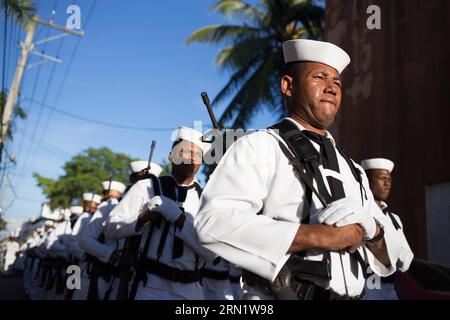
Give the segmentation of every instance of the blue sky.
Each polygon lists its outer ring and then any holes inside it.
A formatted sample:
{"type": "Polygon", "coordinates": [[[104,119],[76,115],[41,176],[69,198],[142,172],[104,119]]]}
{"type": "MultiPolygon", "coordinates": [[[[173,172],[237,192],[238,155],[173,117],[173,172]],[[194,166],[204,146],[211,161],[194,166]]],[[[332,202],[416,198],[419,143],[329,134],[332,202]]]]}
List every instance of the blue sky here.
{"type": "MultiPolygon", "coordinates": [[[[166,158],[170,148],[170,131],[135,131],[112,128],[77,120],[41,107],[40,102],[63,111],[79,115],[90,119],[130,126],[164,128],[175,128],[181,125],[193,126],[197,119],[210,126],[209,118],[200,98],[200,92],[206,89],[212,98],[228,80],[227,73],[221,72],[214,63],[219,47],[196,44],[185,46],[185,39],[198,28],[206,25],[231,22],[209,10],[214,1],[205,0],[183,1],[150,1],[82,0],[76,1],[56,0],[38,0],[38,11],[41,19],[49,19],[56,3],[56,12],[52,19],[55,24],[64,25],[67,17],[66,8],[75,2],[81,9],[82,28],[87,33],[78,43],[77,37],[71,36],[49,43],[44,53],[56,56],[60,46],[61,65],[49,62],[27,70],[22,84],[21,105],[28,113],[28,120],[17,122],[15,139],[8,147],[8,152],[17,158],[17,165],[7,170],[9,178],[5,178],[0,196],[0,204],[11,227],[17,226],[25,219],[38,216],[41,204],[45,199],[32,176],[33,171],[53,179],[62,174],[62,165],[74,155],[89,147],[107,147],[117,152],[123,152],[138,158],[147,159],[151,140],[158,140],[154,158],[158,163],[166,158]],[[95,3],[91,17],[86,20],[95,3]]],[[[251,125],[255,128],[266,127],[276,118],[261,113],[251,125]]],[[[15,45],[8,61],[8,88],[19,51],[15,45]]],[[[36,33],[35,41],[60,33],[45,27],[39,27],[36,33]]],[[[37,61],[37,57],[31,57],[29,63],[37,61]]],[[[3,22],[1,30],[3,47],[3,22]]]]}

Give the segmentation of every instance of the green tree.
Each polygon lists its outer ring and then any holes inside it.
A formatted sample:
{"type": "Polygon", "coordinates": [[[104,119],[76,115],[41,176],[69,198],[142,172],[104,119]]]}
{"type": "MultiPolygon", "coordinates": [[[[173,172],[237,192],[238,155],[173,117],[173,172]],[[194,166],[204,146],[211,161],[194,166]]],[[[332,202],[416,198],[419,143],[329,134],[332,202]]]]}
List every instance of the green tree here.
{"type": "Polygon", "coordinates": [[[161,175],[170,174],[171,172],[171,163],[169,161],[165,160],[163,160],[161,164],[162,169],[163,169],[160,175],[161,177],[161,175]]]}
{"type": "Polygon", "coordinates": [[[216,62],[220,69],[230,71],[231,75],[230,79],[213,100],[213,106],[223,102],[226,98],[230,99],[219,121],[234,128],[245,128],[253,116],[259,111],[265,108],[278,116],[283,116],[284,110],[279,85],[281,74],[284,64],[282,50],[282,43],[287,40],[301,38],[320,39],[323,32],[324,8],[317,1],[309,0],[260,0],[257,5],[251,5],[242,0],[221,0],[212,6],[212,10],[228,17],[234,18],[239,23],[228,25],[213,25],[204,27],[194,32],[187,40],[187,45],[194,42],[225,45],[216,56],[216,62]]]}
{"type": "Polygon", "coordinates": [[[33,175],[37,181],[38,186],[42,188],[44,194],[50,199],[49,204],[52,209],[59,207],[68,207],[73,204],[79,204],[82,200],[82,194],[85,192],[93,192],[102,193],[101,182],[111,178],[120,182],[126,183],[131,172],[128,163],[137,160],[123,153],[115,153],[105,147],[98,149],[90,148],[75,156],[64,165],[65,174],[57,179],[46,178],[35,173],[33,175]]]}

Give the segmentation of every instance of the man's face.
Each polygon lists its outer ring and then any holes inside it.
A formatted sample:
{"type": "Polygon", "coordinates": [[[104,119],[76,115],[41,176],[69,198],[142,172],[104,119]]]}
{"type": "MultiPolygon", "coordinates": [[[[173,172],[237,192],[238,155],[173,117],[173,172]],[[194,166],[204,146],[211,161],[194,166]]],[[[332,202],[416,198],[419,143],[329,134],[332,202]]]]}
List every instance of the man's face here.
{"type": "Polygon", "coordinates": [[[341,101],[341,82],[338,71],[333,68],[324,64],[313,62],[306,62],[293,77],[287,75],[283,76],[281,85],[283,94],[286,98],[290,100],[290,114],[295,114],[306,121],[315,128],[321,129],[325,129],[332,124],[339,109],[341,101]]]}
{"type": "Polygon", "coordinates": [[[368,170],[368,175],[370,188],[374,196],[375,200],[380,201],[386,201],[388,198],[391,190],[392,180],[391,175],[388,170],[380,169],[374,169],[372,170],[368,170]]]}
{"type": "Polygon", "coordinates": [[[104,191],[104,198],[107,199],[113,198],[117,199],[120,198],[121,194],[119,191],[115,190],[108,190],[104,191]]]}
{"type": "Polygon", "coordinates": [[[98,204],[96,202],[92,201],[84,201],[83,206],[83,208],[84,212],[88,212],[93,213],[97,210],[98,204]]]}
{"type": "Polygon", "coordinates": [[[202,151],[200,147],[191,142],[183,140],[174,147],[169,158],[172,164],[172,171],[182,177],[187,178],[195,176],[199,169],[202,162],[202,151]]]}

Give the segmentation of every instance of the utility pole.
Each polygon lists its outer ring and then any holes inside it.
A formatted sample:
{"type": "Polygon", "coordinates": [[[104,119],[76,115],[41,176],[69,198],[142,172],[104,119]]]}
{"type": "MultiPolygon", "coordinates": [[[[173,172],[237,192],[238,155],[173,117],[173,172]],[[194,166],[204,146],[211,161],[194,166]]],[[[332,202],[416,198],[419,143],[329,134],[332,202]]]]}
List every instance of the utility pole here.
{"type": "Polygon", "coordinates": [[[40,56],[42,60],[28,67],[32,67],[49,60],[54,62],[61,63],[62,61],[56,57],[52,57],[36,50],[37,45],[57,39],[72,34],[81,37],[84,35],[84,31],[77,31],[56,25],[49,21],[43,21],[39,20],[38,16],[35,16],[29,23],[26,28],[27,30],[25,41],[21,45],[22,50],[17,67],[16,68],[14,76],[7,98],[2,117],[0,137],[0,151],[2,150],[6,135],[9,128],[14,107],[20,90],[21,82],[27,63],[28,57],[30,53],[40,56]],[[56,29],[65,33],[33,43],[33,39],[37,24],[39,24],[56,29]]]}
{"type": "Polygon", "coordinates": [[[32,19],[27,26],[27,31],[25,41],[22,45],[22,50],[17,67],[16,68],[13,80],[7,98],[5,106],[3,111],[1,127],[0,140],[0,146],[3,147],[4,139],[9,128],[11,116],[13,111],[13,108],[16,102],[21,82],[26,65],[29,53],[33,48],[33,44],[32,42],[36,27],[36,22],[32,19]]]}

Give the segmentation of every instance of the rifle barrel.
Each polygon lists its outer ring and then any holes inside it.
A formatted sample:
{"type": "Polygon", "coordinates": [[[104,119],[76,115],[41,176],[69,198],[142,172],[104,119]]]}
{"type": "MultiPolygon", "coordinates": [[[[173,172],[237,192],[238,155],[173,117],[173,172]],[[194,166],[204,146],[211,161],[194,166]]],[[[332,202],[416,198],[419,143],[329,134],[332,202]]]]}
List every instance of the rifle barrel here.
{"type": "Polygon", "coordinates": [[[220,126],[217,121],[213,112],[212,108],[208,95],[206,91],[205,91],[201,93],[201,95],[203,102],[206,107],[210,118],[213,125],[215,129],[220,129],[220,126]]]}
{"type": "Polygon", "coordinates": [[[147,168],[148,171],[151,167],[151,163],[155,147],[156,143],[156,141],[154,140],[152,140],[151,149],[149,156],[147,168]]]}

